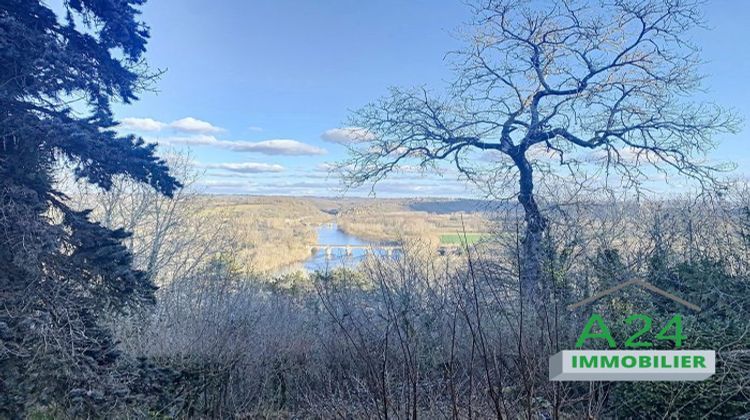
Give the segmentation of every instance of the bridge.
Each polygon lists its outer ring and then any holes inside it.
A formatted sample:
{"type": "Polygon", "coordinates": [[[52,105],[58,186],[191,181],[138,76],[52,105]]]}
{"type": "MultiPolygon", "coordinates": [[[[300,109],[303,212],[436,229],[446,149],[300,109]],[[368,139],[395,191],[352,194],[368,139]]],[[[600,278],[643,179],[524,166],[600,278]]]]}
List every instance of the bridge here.
{"type": "Polygon", "coordinates": [[[389,257],[391,257],[395,251],[401,250],[401,246],[397,245],[383,245],[369,244],[361,245],[339,244],[320,244],[318,245],[310,246],[310,252],[321,249],[325,251],[326,258],[331,259],[333,256],[335,251],[343,252],[346,256],[351,256],[355,250],[364,250],[366,254],[378,251],[385,253],[389,257]]]}
{"type": "MultiPolygon", "coordinates": [[[[402,250],[402,245],[390,245],[368,244],[359,245],[343,244],[319,244],[308,247],[311,253],[320,250],[324,250],[327,259],[331,259],[335,253],[342,254],[348,256],[352,256],[355,250],[364,250],[366,254],[377,252],[381,252],[388,257],[392,257],[394,253],[402,250]]],[[[438,247],[437,252],[440,255],[455,254],[460,254],[464,248],[457,244],[443,244],[438,247]]]]}

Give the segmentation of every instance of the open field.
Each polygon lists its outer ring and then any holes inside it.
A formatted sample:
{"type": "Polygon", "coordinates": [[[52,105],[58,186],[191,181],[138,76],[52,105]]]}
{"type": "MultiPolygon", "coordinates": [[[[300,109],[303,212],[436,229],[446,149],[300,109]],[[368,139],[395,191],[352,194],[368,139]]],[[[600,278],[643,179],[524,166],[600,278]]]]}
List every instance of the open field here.
{"type": "Polygon", "coordinates": [[[486,234],[482,233],[460,233],[456,234],[440,234],[440,243],[443,245],[457,245],[466,244],[470,245],[475,244],[487,236],[486,234]]]}
{"type": "Polygon", "coordinates": [[[441,235],[457,234],[461,232],[484,232],[487,228],[487,221],[481,207],[473,201],[461,200],[388,199],[384,200],[363,200],[348,208],[343,209],[338,217],[339,227],[348,234],[375,241],[421,240],[437,246],[441,241],[441,235]]]}

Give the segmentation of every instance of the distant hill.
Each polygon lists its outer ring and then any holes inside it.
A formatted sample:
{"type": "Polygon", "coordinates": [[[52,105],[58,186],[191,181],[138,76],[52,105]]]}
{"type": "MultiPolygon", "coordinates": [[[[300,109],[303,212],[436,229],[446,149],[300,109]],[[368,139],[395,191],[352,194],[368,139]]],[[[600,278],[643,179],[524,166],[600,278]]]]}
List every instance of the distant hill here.
{"type": "Polygon", "coordinates": [[[404,211],[417,211],[441,215],[460,212],[473,213],[502,210],[515,204],[511,203],[502,204],[496,201],[477,199],[461,199],[426,197],[410,198],[382,198],[360,197],[335,197],[289,196],[221,195],[208,195],[205,197],[231,202],[276,202],[280,203],[297,201],[313,203],[319,210],[330,215],[334,215],[355,209],[376,208],[383,212],[404,211]]]}
{"type": "Polygon", "coordinates": [[[424,198],[422,199],[409,199],[407,206],[410,210],[417,211],[421,211],[436,214],[445,214],[459,212],[473,213],[474,212],[484,212],[490,210],[498,210],[499,203],[487,200],[467,199],[434,199],[424,198]]]}

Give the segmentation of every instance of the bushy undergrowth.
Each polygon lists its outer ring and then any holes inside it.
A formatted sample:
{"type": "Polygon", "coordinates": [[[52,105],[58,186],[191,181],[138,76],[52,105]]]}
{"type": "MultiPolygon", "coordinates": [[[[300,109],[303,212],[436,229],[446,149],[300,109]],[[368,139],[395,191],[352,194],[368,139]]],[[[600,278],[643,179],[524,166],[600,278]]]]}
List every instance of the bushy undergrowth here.
{"type": "Polygon", "coordinates": [[[601,231],[578,222],[574,233],[568,227],[549,234],[558,241],[549,243],[546,297],[533,308],[522,308],[519,303],[517,265],[513,264],[514,248],[500,242],[469,250],[462,264],[447,266],[433,260],[427,250],[412,249],[397,261],[370,260],[357,270],[287,276],[273,280],[250,278],[231,269],[231,263],[216,261],[197,273],[161,288],[155,312],[116,321],[117,333],[129,363],[131,398],[143,404],[127,406],[133,417],[240,418],[570,418],[625,417],[733,418],[750,411],[749,354],[750,285],[744,256],[743,217],[703,219],[701,228],[692,227],[692,245],[683,231],[692,221],[680,208],[641,208],[637,214],[616,223],[629,226],[624,237],[617,237],[612,225],[601,231]],[[679,312],[685,317],[686,348],[717,349],[717,373],[709,381],[690,383],[552,383],[547,378],[548,355],[572,347],[589,313],[598,312],[612,322],[621,322],[622,313],[647,313],[660,322],[679,312]],[[635,275],[702,307],[698,313],[637,288],[629,288],[580,310],[569,311],[567,305],[635,275]]]}

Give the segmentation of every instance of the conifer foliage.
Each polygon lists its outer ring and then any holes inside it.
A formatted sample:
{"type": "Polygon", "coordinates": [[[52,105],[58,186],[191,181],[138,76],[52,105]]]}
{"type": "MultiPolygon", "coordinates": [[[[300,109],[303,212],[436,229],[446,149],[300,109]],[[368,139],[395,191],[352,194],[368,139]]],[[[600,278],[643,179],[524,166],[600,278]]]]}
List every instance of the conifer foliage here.
{"type": "Polygon", "coordinates": [[[111,104],[118,101],[128,103],[137,99],[137,92],[149,84],[149,72],[143,59],[149,30],[139,19],[139,8],[145,0],[64,0],[64,13],[56,13],[42,0],[0,0],[0,417],[16,417],[36,407],[45,406],[72,412],[95,412],[128,394],[114,370],[118,359],[116,345],[104,322],[107,316],[152,302],[154,287],[147,275],[131,267],[132,257],[121,242],[128,234],[122,230],[111,231],[92,221],[88,211],[77,211],[67,206],[64,193],[55,186],[55,169],[63,162],[73,167],[76,177],[107,189],[118,174],[146,183],[169,197],[181,185],[170,175],[166,163],[154,155],[154,147],[137,137],[117,135],[111,104]]]}

